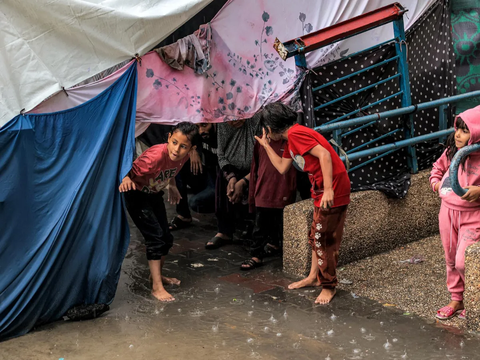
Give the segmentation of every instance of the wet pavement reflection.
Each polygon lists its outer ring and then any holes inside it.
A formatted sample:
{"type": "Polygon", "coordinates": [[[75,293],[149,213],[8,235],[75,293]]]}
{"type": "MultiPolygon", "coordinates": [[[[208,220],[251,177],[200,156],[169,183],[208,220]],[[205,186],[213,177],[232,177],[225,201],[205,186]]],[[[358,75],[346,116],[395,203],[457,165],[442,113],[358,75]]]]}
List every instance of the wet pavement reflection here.
{"type": "Polygon", "coordinates": [[[155,300],[150,294],[149,273],[141,238],[137,230],[132,228],[131,243],[123,265],[117,294],[109,312],[94,320],[78,322],[58,322],[41,327],[26,336],[0,343],[0,359],[127,359],[311,359],[477,359],[480,352],[479,338],[475,335],[463,333],[456,329],[439,327],[434,320],[428,321],[344,291],[339,291],[332,303],[327,306],[313,304],[319,291],[318,287],[286,291],[286,285],[292,281],[281,272],[281,258],[268,259],[265,265],[250,272],[239,271],[240,262],[248,256],[241,242],[211,251],[204,250],[204,243],[215,234],[215,224],[212,216],[201,216],[193,226],[175,233],[175,245],[165,264],[164,274],[182,280],[181,286],[168,286],[168,291],[178,300],[167,304],[155,300]]]}

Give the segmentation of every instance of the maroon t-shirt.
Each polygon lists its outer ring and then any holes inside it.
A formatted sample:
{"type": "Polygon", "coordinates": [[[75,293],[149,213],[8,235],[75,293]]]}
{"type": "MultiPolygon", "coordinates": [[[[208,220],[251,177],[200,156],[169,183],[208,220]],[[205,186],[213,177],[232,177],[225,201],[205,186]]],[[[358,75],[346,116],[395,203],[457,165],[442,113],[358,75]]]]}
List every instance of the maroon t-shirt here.
{"type": "MultiPolygon", "coordinates": [[[[295,202],[296,196],[296,172],[293,167],[284,175],[280,174],[271,162],[263,146],[256,142],[254,147],[254,151],[251,166],[249,190],[249,200],[250,210],[253,211],[253,207],[272,208],[277,208],[282,209],[286,206],[295,202]]],[[[285,149],[286,141],[271,141],[270,145],[277,154],[281,157],[285,149]]]]}
{"type": "Polygon", "coordinates": [[[331,156],[332,164],[332,171],[334,198],[334,207],[337,207],[349,204],[350,200],[350,181],[344,165],[339,156],[325,138],[313,129],[296,124],[288,130],[288,143],[283,155],[284,158],[292,158],[299,169],[308,173],[310,181],[312,185],[311,193],[314,200],[314,205],[320,208],[320,203],[323,196],[324,188],[323,175],[319,159],[308,152],[318,145],[328,150],[331,156]]]}
{"type": "Polygon", "coordinates": [[[175,177],[189,158],[190,155],[188,155],[180,161],[173,161],[170,159],[167,147],[167,143],[163,144],[155,145],[151,147],[144,152],[135,160],[129,173],[130,178],[135,183],[137,191],[138,190],[149,193],[156,193],[161,191],[167,186],[170,179],[175,177]]]}

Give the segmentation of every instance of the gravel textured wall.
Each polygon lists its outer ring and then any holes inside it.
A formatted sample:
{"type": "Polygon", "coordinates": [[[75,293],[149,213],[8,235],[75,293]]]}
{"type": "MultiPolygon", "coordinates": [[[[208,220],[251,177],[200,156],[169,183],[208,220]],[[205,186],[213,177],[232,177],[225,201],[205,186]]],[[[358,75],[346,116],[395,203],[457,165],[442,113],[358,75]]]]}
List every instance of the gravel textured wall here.
{"type": "MultiPolygon", "coordinates": [[[[340,263],[343,264],[362,259],[373,255],[391,250],[404,244],[438,234],[438,214],[440,206],[440,200],[437,195],[430,190],[428,179],[430,171],[425,171],[412,176],[410,189],[405,199],[389,199],[382,193],[378,191],[353,192],[348,210],[344,236],[340,251],[340,263]]],[[[286,273],[297,276],[304,276],[310,270],[311,252],[308,243],[308,232],[311,225],[313,213],[313,200],[305,200],[286,207],[284,213],[284,244],[283,267],[286,273]]]]}
{"type": "Polygon", "coordinates": [[[476,332],[480,332],[480,243],[475,243],[468,247],[465,253],[465,282],[464,305],[467,310],[466,312],[467,326],[468,329],[476,332]]]}

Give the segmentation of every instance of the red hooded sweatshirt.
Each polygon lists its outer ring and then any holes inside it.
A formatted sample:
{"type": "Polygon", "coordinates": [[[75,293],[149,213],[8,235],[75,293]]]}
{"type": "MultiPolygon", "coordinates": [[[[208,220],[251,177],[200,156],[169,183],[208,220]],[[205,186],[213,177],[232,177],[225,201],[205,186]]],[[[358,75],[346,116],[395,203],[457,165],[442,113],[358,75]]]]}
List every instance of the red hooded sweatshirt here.
{"type": "MultiPolygon", "coordinates": [[[[432,190],[439,181],[441,184],[438,191],[442,200],[442,204],[451,209],[461,211],[472,211],[480,209],[480,199],[471,203],[463,199],[454,193],[451,185],[449,169],[450,162],[447,158],[446,149],[439,159],[434,163],[430,178],[430,183],[432,190]]],[[[465,163],[465,167],[460,166],[458,172],[458,178],[460,186],[464,188],[468,186],[480,186],[480,150],[470,154],[465,163]]],[[[480,106],[477,107],[467,110],[460,114],[455,118],[455,126],[457,117],[460,117],[464,121],[470,132],[470,137],[468,145],[474,144],[480,142],[480,106]]]]}

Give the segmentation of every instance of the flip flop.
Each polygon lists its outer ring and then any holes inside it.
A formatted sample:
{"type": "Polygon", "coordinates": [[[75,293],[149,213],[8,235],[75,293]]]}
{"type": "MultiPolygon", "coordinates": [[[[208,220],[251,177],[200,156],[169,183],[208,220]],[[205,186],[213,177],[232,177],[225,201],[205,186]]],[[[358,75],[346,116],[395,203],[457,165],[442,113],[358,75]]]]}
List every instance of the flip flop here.
{"type": "Polygon", "coordinates": [[[240,270],[244,271],[248,271],[261,266],[263,265],[263,262],[257,262],[251,258],[244,261],[243,261],[241,265],[246,265],[249,267],[240,266],[240,270]]]}
{"type": "Polygon", "coordinates": [[[464,319],[462,320],[466,319],[466,311],[464,308],[462,311],[458,316],[459,319],[464,319]]]}
{"type": "Polygon", "coordinates": [[[451,307],[449,306],[445,306],[437,311],[436,318],[440,320],[447,320],[452,318],[458,314],[459,314],[464,310],[455,310],[451,307]]]}
{"type": "Polygon", "coordinates": [[[205,248],[210,250],[212,249],[216,249],[226,244],[232,243],[233,242],[232,239],[225,239],[220,237],[214,236],[213,238],[208,241],[205,245],[205,248]]]}
{"type": "Polygon", "coordinates": [[[175,216],[169,224],[169,227],[170,231],[173,231],[182,229],[191,226],[192,222],[193,221],[185,221],[181,219],[177,216],[175,216]]]}

